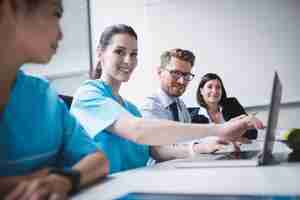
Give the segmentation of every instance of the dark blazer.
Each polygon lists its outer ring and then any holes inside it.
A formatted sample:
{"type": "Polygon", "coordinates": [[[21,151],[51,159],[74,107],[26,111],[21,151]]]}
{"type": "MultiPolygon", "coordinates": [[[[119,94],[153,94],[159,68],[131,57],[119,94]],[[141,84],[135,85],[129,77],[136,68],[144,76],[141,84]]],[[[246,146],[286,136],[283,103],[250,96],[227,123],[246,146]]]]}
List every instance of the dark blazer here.
{"type": "MultiPolygon", "coordinates": [[[[223,105],[222,113],[225,121],[228,121],[233,118],[246,113],[243,107],[238,101],[237,99],[233,97],[230,97],[226,99],[223,105]]],[[[192,108],[188,108],[189,111],[191,115],[192,121],[192,123],[209,123],[209,119],[206,116],[198,114],[200,108],[198,107],[194,107],[192,108]]],[[[257,137],[257,130],[255,129],[250,129],[249,131],[248,129],[244,135],[244,136],[249,139],[256,139],[257,137]]]]}

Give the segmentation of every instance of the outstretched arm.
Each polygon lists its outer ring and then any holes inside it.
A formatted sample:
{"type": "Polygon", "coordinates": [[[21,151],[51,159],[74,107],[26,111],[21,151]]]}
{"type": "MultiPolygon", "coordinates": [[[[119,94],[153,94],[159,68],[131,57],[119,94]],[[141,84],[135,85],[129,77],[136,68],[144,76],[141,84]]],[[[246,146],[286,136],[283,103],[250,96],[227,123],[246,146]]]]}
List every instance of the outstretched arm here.
{"type": "MultiPolygon", "coordinates": [[[[252,128],[257,124],[253,123],[253,116],[244,116],[239,119],[227,122],[223,124],[192,124],[182,123],[166,120],[148,119],[138,118],[128,115],[123,115],[113,124],[108,128],[110,131],[135,142],[144,144],[153,145],[157,145],[174,144],[180,142],[197,139],[209,136],[219,136],[221,140],[228,141],[235,141],[239,139],[244,133],[247,129],[252,128]]],[[[258,128],[263,128],[261,127],[255,127],[258,128]]]]}

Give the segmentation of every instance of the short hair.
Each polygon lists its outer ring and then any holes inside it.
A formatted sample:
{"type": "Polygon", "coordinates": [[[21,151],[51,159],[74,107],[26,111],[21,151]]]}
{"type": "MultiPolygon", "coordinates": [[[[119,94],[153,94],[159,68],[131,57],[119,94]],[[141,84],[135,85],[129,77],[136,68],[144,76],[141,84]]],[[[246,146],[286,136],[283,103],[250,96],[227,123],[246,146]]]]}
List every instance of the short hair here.
{"type": "Polygon", "coordinates": [[[1,8],[0,13],[0,20],[2,16],[1,13],[2,15],[2,5],[3,7],[2,3],[3,5],[3,0],[0,0],[0,10],[1,8]]]}
{"type": "MultiPolygon", "coordinates": [[[[41,3],[45,2],[45,0],[8,0],[9,4],[10,4],[11,8],[14,12],[16,12],[22,9],[26,10],[29,13],[33,10],[37,8],[41,5],[41,3]]],[[[5,0],[0,0],[0,5],[1,7],[4,1],[5,0]]],[[[61,2],[63,0],[57,0],[61,2]]],[[[0,16],[2,19],[1,13],[0,16]]]]}
{"type": "Polygon", "coordinates": [[[193,67],[195,60],[195,55],[191,51],[178,48],[174,48],[176,49],[173,49],[163,52],[160,58],[161,58],[161,62],[160,66],[161,68],[165,68],[170,62],[171,58],[174,57],[184,61],[189,62],[193,67]]]}
{"type": "Polygon", "coordinates": [[[28,10],[30,10],[34,9],[40,5],[43,1],[46,1],[44,0],[25,0],[25,5],[26,5],[28,10]]]}
{"type": "MultiPolygon", "coordinates": [[[[37,8],[43,3],[46,1],[44,0],[10,0],[11,4],[12,4],[12,8],[16,11],[22,8],[24,9],[25,8],[28,12],[32,11],[37,8]]],[[[62,3],[62,0],[57,0],[58,3],[62,3]]],[[[49,1],[51,0],[46,0],[49,1]]]]}
{"type": "MultiPolygon", "coordinates": [[[[104,50],[108,47],[111,42],[112,37],[117,34],[127,34],[133,37],[137,40],[138,38],[137,34],[133,28],[131,26],[123,24],[116,24],[118,25],[113,25],[106,28],[105,29],[102,33],[99,40],[97,47],[97,49],[104,50]]],[[[92,71],[91,78],[94,79],[98,79],[101,77],[102,71],[102,67],[100,62],[98,62],[94,68],[93,73],[92,71]]]]}
{"type": "Polygon", "coordinates": [[[197,92],[196,94],[196,98],[197,102],[199,105],[204,107],[207,108],[207,106],[203,97],[201,93],[201,90],[208,81],[213,80],[219,80],[219,81],[221,85],[222,94],[221,99],[219,103],[222,106],[224,103],[227,97],[227,94],[222,80],[217,74],[213,73],[207,73],[202,77],[198,86],[197,92]]]}

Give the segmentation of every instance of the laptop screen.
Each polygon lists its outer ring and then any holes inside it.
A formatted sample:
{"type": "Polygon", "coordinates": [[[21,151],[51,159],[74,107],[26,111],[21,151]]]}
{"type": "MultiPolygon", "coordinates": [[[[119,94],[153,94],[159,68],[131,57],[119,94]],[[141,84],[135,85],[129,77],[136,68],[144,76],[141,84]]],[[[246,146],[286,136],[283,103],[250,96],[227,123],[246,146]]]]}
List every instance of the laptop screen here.
{"type": "Polygon", "coordinates": [[[271,100],[269,113],[268,120],[267,128],[264,141],[263,147],[263,151],[261,159],[261,164],[267,164],[269,160],[272,155],[273,147],[275,139],[275,131],[277,127],[278,118],[282,94],[282,84],[278,75],[276,71],[274,77],[273,82],[273,86],[271,96],[271,100]]]}

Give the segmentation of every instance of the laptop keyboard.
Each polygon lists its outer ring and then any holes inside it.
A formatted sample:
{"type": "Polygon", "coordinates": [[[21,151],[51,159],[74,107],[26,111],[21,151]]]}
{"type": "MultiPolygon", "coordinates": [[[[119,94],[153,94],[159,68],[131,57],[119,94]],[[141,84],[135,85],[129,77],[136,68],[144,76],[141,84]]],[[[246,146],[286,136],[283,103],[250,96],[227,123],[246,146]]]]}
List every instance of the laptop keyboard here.
{"type": "MultiPolygon", "coordinates": [[[[252,143],[250,144],[243,144],[240,146],[240,150],[243,151],[256,151],[261,150],[261,143],[256,141],[252,141],[252,143]]],[[[231,144],[225,146],[223,146],[225,147],[217,151],[217,153],[231,153],[235,151],[233,145],[231,144]]]]}
{"type": "Polygon", "coordinates": [[[224,156],[218,158],[218,160],[236,160],[234,159],[243,160],[247,160],[257,158],[260,152],[261,151],[242,151],[240,152],[233,152],[224,154],[224,156]]]}

